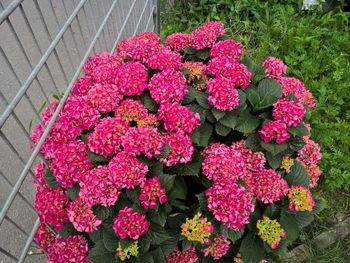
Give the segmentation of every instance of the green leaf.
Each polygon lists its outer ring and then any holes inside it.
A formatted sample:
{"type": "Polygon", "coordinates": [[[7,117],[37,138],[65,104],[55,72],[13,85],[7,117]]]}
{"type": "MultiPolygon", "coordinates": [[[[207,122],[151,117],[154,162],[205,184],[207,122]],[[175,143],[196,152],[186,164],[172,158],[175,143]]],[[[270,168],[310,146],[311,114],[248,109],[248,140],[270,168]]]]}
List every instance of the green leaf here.
{"type": "Polygon", "coordinates": [[[287,232],[287,236],[286,238],[289,243],[290,243],[296,240],[299,236],[299,228],[294,218],[285,213],[281,213],[280,222],[281,225],[283,229],[287,232]]]}
{"type": "Polygon", "coordinates": [[[259,207],[256,206],[254,211],[250,214],[249,218],[248,229],[253,232],[256,232],[257,229],[256,228],[257,221],[261,218],[261,215],[262,213],[259,207]]]}
{"type": "Polygon", "coordinates": [[[284,178],[287,182],[289,186],[297,185],[301,185],[307,188],[308,189],[309,188],[310,178],[308,173],[305,168],[301,165],[299,161],[295,160],[294,159],[294,164],[291,168],[290,172],[286,174],[284,178]]]}
{"type": "Polygon", "coordinates": [[[156,211],[152,209],[147,212],[147,213],[149,216],[150,221],[163,227],[164,227],[167,217],[167,215],[164,210],[165,209],[160,209],[157,211],[156,211]]]}
{"type": "Polygon", "coordinates": [[[176,235],[172,235],[172,237],[162,242],[161,247],[162,250],[164,255],[168,255],[174,250],[177,245],[179,239],[179,235],[177,233],[176,235]]]}
{"type": "Polygon", "coordinates": [[[148,93],[143,93],[140,97],[140,99],[144,106],[149,110],[153,112],[156,112],[157,110],[157,104],[148,93]]]}
{"type": "Polygon", "coordinates": [[[222,124],[230,128],[234,129],[236,126],[238,122],[239,115],[239,111],[233,110],[234,111],[227,112],[224,117],[223,117],[218,121],[222,124]]]}
{"type": "Polygon", "coordinates": [[[142,155],[136,157],[138,161],[148,166],[149,167],[153,166],[155,164],[155,160],[154,159],[150,159],[142,155]]]}
{"type": "Polygon", "coordinates": [[[148,252],[149,249],[151,244],[151,240],[150,236],[144,235],[145,236],[141,236],[138,240],[138,244],[140,251],[140,253],[144,254],[144,253],[148,252]]]}
{"type": "Polygon", "coordinates": [[[144,254],[137,256],[139,257],[132,257],[129,262],[132,263],[158,263],[156,262],[155,262],[151,253],[146,253],[148,254],[144,254]]]}
{"type": "Polygon", "coordinates": [[[171,151],[171,147],[167,144],[166,144],[161,151],[161,154],[158,156],[157,157],[158,159],[165,158],[171,151]]]}
{"type": "Polygon", "coordinates": [[[216,123],[217,120],[216,119],[211,111],[207,111],[206,116],[206,120],[211,123],[216,123]]]}
{"type": "Polygon", "coordinates": [[[175,207],[180,210],[188,210],[189,208],[186,204],[185,206],[185,202],[181,200],[174,200],[172,201],[171,202],[171,206],[175,207]]]}
{"type": "Polygon", "coordinates": [[[230,240],[231,240],[233,244],[243,236],[244,230],[238,231],[233,230],[229,228],[228,228],[222,224],[220,226],[220,232],[230,240]]]}
{"type": "Polygon", "coordinates": [[[248,95],[248,99],[252,104],[254,107],[254,111],[258,111],[266,108],[271,106],[281,97],[282,93],[282,89],[278,82],[276,80],[269,78],[261,80],[256,90],[256,94],[249,95],[250,93],[248,95]],[[259,102],[257,102],[257,98],[257,94],[259,98],[259,102]],[[254,97],[249,97],[252,96],[254,97]]]}
{"type": "Polygon", "coordinates": [[[299,126],[294,127],[290,127],[288,128],[288,132],[292,134],[294,136],[304,136],[309,135],[309,132],[305,126],[301,124],[297,125],[299,126]]]}
{"type": "Polygon", "coordinates": [[[216,108],[212,108],[212,109],[211,111],[217,121],[218,121],[222,118],[224,117],[227,112],[215,109],[216,108]]]}
{"type": "Polygon", "coordinates": [[[250,233],[246,236],[245,236],[242,242],[240,247],[239,252],[242,258],[245,263],[255,263],[259,262],[266,257],[263,241],[256,235],[250,233]]]}
{"type": "Polygon", "coordinates": [[[185,54],[195,54],[197,50],[189,46],[185,48],[184,51],[185,54]]]}
{"type": "Polygon", "coordinates": [[[167,219],[167,223],[171,229],[176,229],[181,226],[188,216],[186,214],[182,213],[173,213],[175,214],[170,214],[167,219]]]}
{"type": "Polygon", "coordinates": [[[249,135],[245,141],[246,145],[253,151],[256,152],[265,150],[263,149],[260,143],[261,141],[260,136],[256,133],[255,134],[249,135]]]}
{"type": "Polygon", "coordinates": [[[271,205],[268,205],[264,211],[264,213],[262,213],[270,218],[274,219],[278,217],[280,210],[280,209],[277,205],[273,204],[269,204],[271,205]]]}
{"type": "Polygon", "coordinates": [[[207,199],[203,193],[199,193],[201,194],[197,194],[196,196],[199,202],[200,207],[202,211],[208,211],[208,203],[207,199]]]}
{"type": "Polygon", "coordinates": [[[302,149],[304,147],[305,143],[305,141],[300,137],[292,137],[289,142],[289,148],[294,151],[298,151],[302,149]]]}
{"type": "Polygon", "coordinates": [[[270,143],[266,143],[263,141],[261,141],[260,144],[263,148],[269,152],[274,155],[278,155],[277,154],[282,152],[288,148],[288,144],[284,142],[285,143],[279,144],[271,142],[270,143]]]}
{"type": "Polygon", "coordinates": [[[266,155],[268,163],[271,167],[271,168],[275,169],[279,168],[282,162],[282,156],[279,154],[273,155],[272,153],[268,152],[267,151],[266,155]]]}
{"type": "Polygon", "coordinates": [[[169,169],[171,172],[177,175],[188,176],[197,176],[199,175],[203,158],[203,157],[200,153],[196,152],[195,152],[192,157],[192,159],[190,162],[183,164],[179,164],[171,166],[169,169]]]}
{"type": "Polygon", "coordinates": [[[88,151],[88,159],[96,165],[103,164],[107,164],[109,162],[110,158],[107,158],[103,156],[90,151],[88,151]]]}
{"type": "Polygon", "coordinates": [[[159,162],[156,162],[150,169],[150,174],[153,175],[159,176],[164,173],[163,169],[164,170],[163,164],[159,162]]]}
{"type": "Polygon", "coordinates": [[[54,189],[58,188],[60,186],[58,182],[54,176],[52,171],[51,171],[45,167],[45,172],[44,179],[46,183],[49,188],[54,189]]]}
{"type": "Polygon", "coordinates": [[[327,201],[323,198],[314,198],[315,204],[314,208],[313,206],[312,214],[317,214],[324,210],[327,206],[327,201]]]}
{"type": "Polygon", "coordinates": [[[205,109],[210,109],[213,107],[209,104],[208,100],[208,96],[209,96],[207,93],[203,92],[198,92],[196,95],[196,100],[200,106],[204,108],[205,109]]]}
{"type": "Polygon", "coordinates": [[[88,233],[89,238],[95,243],[102,239],[102,230],[103,229],[99,228],[93,232],[88,233]]]}
{"type": "Polygon", "coordinates": [[[190,86],[188,88],[188,92],[185,96],[181,103],[184,105],[188,104],[194,101],[196,97],[199,92],[194,88],[190,86]]]}
{"type": "Polygon", "coordinates": [[[111,252],[116,252],[118,245],[119,240],[118,239],[113,229],[108,225],[103,225],[102,235],[103,237],[103,243],[106,249],[111,252]]]}
{"type": "Polygon", "coordinates": [[[113,263],[116,261],[115,254],[117,253],[108,251],[105,247],[102,240],[99,240],[92,248],[89,253],[88,258],[94,262],[95,263],[113,263]]]}
{"type": "Polygon", "coordinates": [[[192,244],[193,246],[193,242],[186,239],[185,239],[183,240],[182,241],[182,251],[184,251],[188,249],[192,244]]]}
{"type": "Polygon", "coordinates": [[[186,106],[190,111],[198,113],[200,116],[202,126],[203,125],[205,121],[207,112],[208,110],[197,104],[188,104],[190,105],[186,105],[186,106]]]}
{"type": "Polygon", "coordinates": [[[104,207],[99,205],[93,208],[94,214],[98,216],[101,220],[105,220],[110,217],[113,216],[115,212],[114,207],[104,207]]]}
{"type": "Polygon", "coordinates": [[[176,176],[174,175],[164,174],[162,173],[158,175],[159,180],[162,187],[165,188],[165,189],[168,193],[173,187],[175,179],[176,176]]]}
{"type": "Polygon", "coordinates": [[[210,49],[202,49],[204,50],[200,50],[195,53],[196,57],[197,57],[201,60],[205,60],[209,58],[210,54],[210,49]]]}
{"type": "Polygon", "coordinates": [[[243,133],[248,133],[254,130],[258,127],[260,123],[260,119],[257,117],[249,113],[249,110],[244,110],[246,111],[241,112],[237,121],[237,123],[235,129],[236,130],[243,133]]]}
{"type": "Polygon", "coordinates": [[[154,262],[159,263],[166,263],[165,257],[163,252],[161,248],[159,246],[158,248],[152,251],[151,253],[153,257],[154,262]]]}
{"type": "Polygon", "coordinates": [[[228,135],[230,132],[231,130],[232,129],[223,125],[219,122],[217,122],[215,126],[215,130],[218,135],[219,133],[219,135],[224,137],[228,135]]]}
{"type": "Polygon", "coordinates": [[[296,224],[299,228],[300,229],[307,226],[308,225],[314,220],[314,215],[308,212],[295,212],[288,210],[286,210],[282,212],[287,217],[296,224]]]}
{"type": "Polygon", "coordinates": [[[205,147],[208,145],[209,141],[211,135],[213,130],[213,126],[207,123],[204,123],[204,124],[198,127],[190,136],[194,145],[197,146],[205,147]]]}
{"type": "Polygon", "coordinates": [[[238,90],[240,99],[240,103],[239,104],[236,108],[236,110],[238,110],[244,108],[246,105],[247,95],[244,91],[240,90],[238,90]]]}
{"type": "Polygon", "coordinates": [[[164,228],[158,225],[154,224],[152,224],[146,235],[150,238],[152,246],[153,245],[160,245],[166,240],[170,239],[171,237],[165,230],[164,228]]]}
{"type": "Polygon", "coordinates": [[[67,222],[63,224],[63,229],[59,232],[59,236],[65,238],[66,238],[72,235],[76,235],[78,233],[77,230],[76,230],[71,222],[67,222]]]}
{"type": "Polygon", "coordinates": [[[136,241],[130,238],[124,238],[126,239],[121,239],[119,242],[122,249],[124,249],[132,245],[132,244],[136,241]]]}
{"type": "Polygon", "coordinates": [[[175,180],[173,189],[172,189],[168,195],[169,200],[181,199],[186,200],[187,190],[187,185],[182,177],[177,176],[175,180]]]}
{"type": "Polygon", "coordinates": [[[80,190],[80,188],[79,184],[73,184],[75,185],[71,188],[68,188],[66,189],[69,197],[72,201],[76,199],[77,198],[78,198],[80,190]]]}
{"type": "Polygon", "coordinates": [[[254,74],[254,73],[256,69],[255,63],[254,62],[250,57],[246,56],[244,56],[244,57],[241,61],[242,65],[243,63],[251,73],[254,74]]]}

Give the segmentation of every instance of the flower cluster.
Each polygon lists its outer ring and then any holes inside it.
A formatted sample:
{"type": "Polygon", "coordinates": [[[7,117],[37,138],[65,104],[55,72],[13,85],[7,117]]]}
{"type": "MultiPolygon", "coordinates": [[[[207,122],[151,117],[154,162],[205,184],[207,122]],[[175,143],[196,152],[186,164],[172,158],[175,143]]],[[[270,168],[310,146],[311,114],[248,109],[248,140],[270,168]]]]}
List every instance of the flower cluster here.
{"type": "Polygon", "coordinates": [[[272,78],[277,78],[283,76],[285,73],[286,75],[287,67],[283,61],[274,57],[270,57],[266,59],[260,64],[264,67],[266,67],[265,72],[266,76],[272,78]]]}
{"type": "Polygon", "coordinates": [[[180,250],[177,246],[174,250],[170,255],[166,256],[167,263],[196,263],[198,259],[198,257],[196,254],[195,248],[192,246],[187,249],[188,250],[182,251],[180,251],[180,250]]]}
{"type": "Polygon", "coordinates": [[[267,169],[269,170],[264,170],[256,173],[252,173],[251,177],[247,181],[247,189],[256,196],[258,200],[262,201],[264,203],[272,203],[280,200],[282,196],[286,195],[288,192],[288,186],[285,180],[281,178],[280,174],[275,171],[271,169],[267,169]]]}
{"type": "Polygon", "coordinates": [[[278,102],[273,105],[274,107],[272,114],[275,120],[284,123],[288,126],[292,126],[293,127],[297,126],[301,122],[305,115],[306,111],[303,106],[302,103],[289,100],[285,99],[280,99],[278,102]]]}
{"type": "Polygon", "coordinates": [[[132,208],[127,207],[119,211],[118,216],[114,220],[113,228],[116,234],[122,239],[124,239],[128,237],[132,239],[136,240],[147,232],[150,225],[150,223],[145,217],[145,215],[137,212],[134,212],[132,208]]]}
{"type": "Polygon", "coordinates": [[[205,89],[206,87],[207,78],[206,71],[206,65],[200,62],[185,62],[184,65],[184,70],[188,70],[188,74],[186,74],[187,83],[190,84],[194,85],[195,88],[200,91],[205,89]]]}
{"type": "Polygon", "coordinates": [[[237,184],[228,182],[227,183],[217,182],[205,191],[205,195],[208,200],[208,206],[209,210],[213,213],[216,219],[221,222],[228,227],[232,229],[237,231],[243,229],[248,222],[250,213],[254,211],[254,206],[252,202],[251,194],[245,191],[244,187],[237,184]]]}
{"type": "Polygon", "coordinates": [[[190,35],[181,33],[175,33],[171,35],[169,35],[166,39],[166,46],[172,50],[178,52],[183,51],[189,44],[190,35]]]}
{"type": "Polygon", "coordinates": [[[161,187],[158,177],[153,177],[149,179],[148,179],[141,190],[140,197],[139,195],[139,199],[141,202],[141,206],[145,208],[146,209],[155,209],[157,206],[157,199],[159,199],[159,204],[164,204],[168,200],[165,189],[161,187]]]}
{"type": "Polygon", "coordinates": [[[34,240],[44,249],[48,249],[51,245],[52,243],[55,239],[55,235],[53,231],[46,225],[42,223],[39,226],[37,231],[34,237],[34,240]]]}
{"type": "Polygon", "coordinates": [[[198,28],[193,32],[192,33],[189,38],[190,46],[196,49],[200,50],[206,48],[212,47],[215,42],[216,42],[217,38],[225,33],[225,29],[224,26],[221,22],[211,21],[202,26],[198,28]]]}
{"type": "Polygon", "coordinates": [[[258,220],[257,224],[258,234],[268,245],[270,245],[272,249],[274,249],[278,247],[282,238],[285,238],[287,235],[286,231],[281,227],[280,223],[278,223],[276,219],[273,220],[267,217],[268,216],[263,216],[263,218],[259,220],[258,220]]]}
{"type": "Polygon", "coordinates": [[[132,244],[123,249],[120,243],[118,244],[117,253],[117,254],[121,261],[125,261],[126,259],[130,259],[131,256],[138,257],[139,252],[138,249],[139,249],[138,245],[138,241],[134,241],[132,244]]]}
{"type": "Polygon", "coordinates": [[[164,122],[164,128],[168,131],[180,131],[188,133],[192,133],[195,128],[200,124],[200,117],[198,113],[194,113],[190,111],[187,107],[181,105],[175,102],[176,103],[168,103],[162,104],[158,111],[157,117],[164,122]]]}
{"type": "Polygon", "coordinates": [[[91,261],[87,259],[88,252],[90,251],[86,238],[80,235],[76,235],[74,236],[70,236],[67,238],[60,237],[56,238],[48,250],[47,263],[74,263],[78,262],[83,263],[91,263],[91,261]]]}
{"type": "Polygon", "coordinates": [[[95,84],[88,92],[88,97],[91,103],[98,111],[103,112],[110,112],[116,110],[118,103],[122,100],[123,96],[119,89],[116,85],[112,84],[95,84]]]}
{"type": "Polygon", "coordinates": [[[202,249],[203,254],[206,256],[210,254],[215,260],[218,260],[227,254],[227,253],[230,248],[230,244],[231,244],[230,240],[228,240],[226,236],[222,235],[217,235],[214,239],[214,241],[208,248],[204,249],[202,249]]]}
{"type": "Polygon", "coordinates": [[[134,95],[138,95],[142,94],[143,90],[145,90],[147,86],[148,75],[147,70],[143,64],[136,62],[127,62],[120,66],[117,71],[115,79],[115,83],[118,87],[125,95],[129,96],[134,95]]]}
{"type": "Polygon", "coordinates": [[[196,241],[202,244],[203,244],[207,242],[211,240],[207,239],[209,238],[211,234],[214,230],[214,228],[211,222],[208,222],[207,218],[201,216],[201,213],[196,213],[192,219],[187,218],[185,223],[181,225],[181,230],[182,228],[181,234],[187,238],[187,240],[192,241],[196,241]]]}
{"type": "Polygon", "coordinates": [[[96,230],[98,226],[102,223],[102,220],[98,219],[98,217],[94,215],[88,204],[83,201],[82,199],[78,198],[68,204],[67,213],[70,222],[72,222],[75,229],[80,232],[92,232],[96,230]]]}
{"type": "Polygon", "coordinates": [[[183,68],[183,64],[181,61],[182,57],[178,54],[174,53],[167,49],[164,49],[157,52],[150,57],[145,60],[145,64],[149,67],[155,70],[163,70],[169,68],[175,69],[176,70],[180,70],[183,68]]]}
{"type": "Polygon", "coordinates": [[[275,143],[280,144],[284,142],[290,138],[291,136],[287,129],[287,125],[285,123],[277,121],[271,121],[267,123],[263,126],[263,127],[259,132],[260,137],[267,143],[271,142],[274,138],[276,142],[275,143]]]}
{"type": "Polygon", "coordinates": [[[289,209],[293,211],[307,211],[311,212],[315,203],[315,202],[312,197],[311,192],[303,186],[293,186],[289,189],[288,196],[290,204],[289,205],[289,209]]]}
{"type": "Polygon", "coordinates": [[[242,56],[243,52],[243,48],[242,44],[230,39],[226,40],[220,41],[213,45],[212,50],[211,48],[210,54],[211,58],[215,58],[222,57],[226,56],[231,58],[237,60],[242,56]]]}

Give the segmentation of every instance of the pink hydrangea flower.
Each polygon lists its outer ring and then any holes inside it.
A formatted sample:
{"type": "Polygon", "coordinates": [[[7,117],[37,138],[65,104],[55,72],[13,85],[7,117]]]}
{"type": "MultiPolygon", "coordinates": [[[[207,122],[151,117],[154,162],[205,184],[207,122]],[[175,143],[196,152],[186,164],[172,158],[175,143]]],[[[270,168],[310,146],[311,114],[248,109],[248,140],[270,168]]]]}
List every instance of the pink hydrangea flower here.
{"type": "Polygon", "coordinates": [[[204,150],[202,154],[206,157],[205,158],[202,164],[202,173],[207,176],[208,180],[213,180],[214,182],[223,181],[236,182],[239,177],[243,175],[244,165],[244,161],[240,152],[233,150],[229,147],[223,144],[217,143],[213,143],[208,146],[206,150],[204,150]]]}
{"type": "Polygon", "coordinates": [[[302,149],[298,152],[298,159],[306,165],[309,166],[317,164],[321,159],[322,157],[322,155],[319,144],[314,141],[310,139],[309,138],[306,142],[306,143],[302,149]]]}
{"type": "Polygon", "coordinates": [[[214,243],[211,244],[208,248],[204,249],[202,249],[204,256],[208,256],[209,254],[216,260],[218,260],[227,254],[228,250],[229,252],[231,242],[223,235],[217,235],[214,239],[214,243]]]}
{"type": "Polygon", "coordinates": [[[194,148],[192,145],[192,141],[190,137],[180,132],[176,132],[178,133],[171,133],[165,136],[165,142],[169,145],[171,149],[168,155],[163,158],[159,159],[161,160],[159,161],[167,166],[170,166],[181,163],[186,163],[190,161],[191,161],[193,152],[194,152],[194,148]]]}
{"type": "Polygon", "coordinates": [[[289,190],[288,194],[289,202],[289,209],[293,211],[306,211],[310,212],[312,211],[314,206],[315,206],[315,202],[310,191],[303,186],[301,185],[297,185],[299,186],[292,186],[289,190]]]}
{"type": "Polygon", "coordinates": [[[146,181],[146,182],[142,189],[140,194],[139,199],[141,202],[141,206],[145,208],[146,209],[155,209],[157,206],[157,199],[159,199],[159,204],[164,204],[168,200],[165,189],[161,187],[158,177],[154,176],[146,181]]]}
{"type": "Polygon", "coordinates": [[[109,168],[110,178],[112,181],[114,186],[119,189],[124,188],[133,188],[136,186],[144,187],[143,186],[146,181],[146,175],[148,172],[148,167],[144,164],[139,161],[134,157],[130,155],[125,152],[119,152],[109,163],[109,168]]]}
{"type": "MultiPolygon", "coordinates": [[[[34,172],[35,177],[44,188],[48,188],[47,184],[44,178],[45,174],[45,166],[44,162],[41,162],[35,167],[34,172]]],[[[35,186],[39,186],[35,180],[33,178],[33,182],[35,186]]]]}
{"type": "Polygon", "coordinates": [[[148,111],[140,101],[136,100],[128,99],[126,99],[121,102],[119,106],[115,112],[115,116],[128,122],[141,120],[147,117],[148,115],[148,111]]]}
{"type": "Polygon", "coordinates": [[[152,158],[152,157],[160,155],[162,148],[163,150],[164,144],[163,135],[158,132],[157,128],[144,126],[139,127],[133,127],[128,130],[122,138],[122,144],[124,151],[136,156],[143,154],[148,158],[152,158]]]}
{"type": "Polygon", "coordinates": [[[67,213],[69,220],[73,225],[76,230],[80,232],[93,232],[97,230],[98,226],[102,224],[102,220],[100,220],[97,216],[93,214],[93,212],[88,204],[78,197],[78,198],[68,204],[67,213]]]}
{"type": "Polygon", "coordinates": [[[266,159],[264,153],[260,152],[254,152],[250,149],[247,146],[244,140],[242,140],[232,144],[231,147],[233,151],[238,151],[241,155],[241,159],[243,162],[243,166],[242,171],[243,175],[241,176],[243,180],[247,180],[250,176],[252,172],[258,172],[263,170],[265,166],[266,162],[266,159]]]}
{"type": "Polygon", "coordinates": [[[270,57],[266,59],[261,63],[262,68],[263,67],[266,66],[266,70],[265,71],[266,77],[273,78],[277,78],[283,76],[285,73],[286,75],[287,67],[283,61],[274,57],[270,57]]]}
{"type": "Polygon", "coordinates": [[[116,234],[122,239],[124,239],[128,237],[135,240],[139,239],[139,237],[147,233],[148,229],[150,226],[150,222],[146,220],[146,215],[136,212],[134,212],[132,208],[125,207],[125,208],[119,211],[118,216],[114,220],[113,228],[116,234]]]}
{"type": "Polygon", "coordinates": [[[226,56],[222,57],[217,57],[210,60],[208,64],[207,69],[208,73],[216,77],[220,77],[221,76],[229,79],[233,82],[235,86],[240,86],[243,90],[249,86],[251,77],[251,73],[245,65],[239,63],[231,57],[226,56]]]}
{"type": "MultiPolygon", "coordinates": [[[[131,58],[132,60],[141,62],[145,59],[151,56],[158,51],[166,48],[159,43],[159,37],[144,33],[131,38],[128,38],[120,42],[117,47],[117,52],[124,54],[131,58]]],[[[148,33],[150,32],[145,32],[148,33]]]]}
{"type": "Polygon", "coordinates": [[[174,69],[168,68],[161,72],[153,75],[149,83],[148,88],[150,91],[151,96],[156,102],[160,104],[168,102],[180,102],[188,92],[185,76],[180,72],[175,71],[174,69]]]}
{"type": "Polygon", "coordinates": [[[267,143],[269,143],[272,139],[276,139],[276,144],[280,144],[284,142],[289,139],[291,135],[288,133],[287,126],[286,124],[278,121],[271,121],[265,124],[264,123],[263,129],[258,132],[261,138],[262,139],[267,143]]]}
{"type": "Polygon", "coordinates": [[[273,116],[275,120],[282,122],[290,126],[294,127],[299,125],[299,124],[303,119],[306,112],[304,108],[302,103],[289,100],[285,99],[280,99],[273,105],[272,116],[273,116]]]}
{"type": "Polygon", "coordinates": [[[105,207],[113,206],[118,199],[121,193],[116,187],[114,187],[112,182],[110,179],[109,169],[108,166],[99,166],[89,171],[88,176],[85,176],[79,184],[80,188],[79,197],[90,207],[95,205],[100,204],[105,207]]]}
{"type": "Polygon", "coordinates": [[[191,84],[192,85],[198,90],[205,90],[206,86],[207,79],[206,66],[204,63],[198,62],[185,62],[184,64],[184,68],[188,70],[190,73],[186,75],[187,83],[191,84]]]}
{"type": "Polygon", "coordinates": [[[225,29],[223,23],[215,21],[211,21],[196,29],[190,36],[190,41],[189,41],[191,46],[196,49],[199,50],[206,48],[212,47],[214,43],[215,43],[217,38],[225,33],[225,29]]]}
{"type": "Polygon", "coordinates": [[[147,86],[148,76],[147,70],[144,65],[138,62],[128,62],[118,67],[116,74],[115,83],[119,89],[123,91],[124,94],[128,96],[137,95],[141,95],[143,91],[147,86]]]}
{"type": "Polygon", "coordinates": [[[210,79],[207,83],[207,91],[209,95],[208,100],[209,104],[211,104],[215,109],[226,111],[230,111],[236,108],[240,104],[240,99],[238,90],[234,88],[234,83],[228,79],[223,77],[217,77],[219,78],[210,79]]]}
{"type": "Polygon", "coordinates": [[[114,81],[116,77],[117,71],[120,66],[120,63],[114,61],[110,61],[110,62],[102,64],[100,64],[94,68],[93,73],[92,71],[91,76],[92,80],[96,83],[105,84],[114,84],[114,81]]]}
{"type": "MultiPolygon", "coordinates": [[[[34,237],[34,240],[38,243],[39,243],[42,248],[47,250],[55,239],[55,234],[48,226],[41,222],[34,237]]],[[[43,249],[39,248],[40,251],[43,251],[41,250],[43,249]]]]}
{"type": "Polygon", "coordinates": [[[50,169],[52,170],[55,177],[62,187],[66,188],[73,187],[73,183],[79,183],[82,178],[84,177],[85,173],[89,171],[94,165],[88,160],[87,153],[88,149],[86,145],[80,140],[76,140],[78,141],[73,141],[67,144],[61,145],[61,147],[57,149],[50,165],[50,169]]]}
{"type": "Polygon", "coordinates": [[[48,250],[47,263],[92,263],[87,257],[89,252],[89,246],[87,241],[84,236],[78,235],[74,235],[67,238],[59,237],[55,239],[55,240],[48,250]]]}
{"type": "Polygon", "coordinates": [[[182,131],[190,134],[200,123],[200,115],[197,113],[191,112],[187,107],[183,106],[176,102],[172,103],[165,103],[161,105],[158,111],[157,116],[160,120],[163,120],[164,124],[164,128],[168,131],[182,131]]]}
{"type": "Polygon", "coordinates": [[[248,190],[257,197],[257,199],[261,201],[266,204],[275,202],[280,200],[282,196],[286,195],[288,192],[288,186],[285,180],[281,178],[280,174],[275,171],[271,169],[267,169],[269,170],[264,170],[259,172],[253,173],[250,178],[246,181],[248,190]]]}
{"type": "Polygon", "coordinates": [[[92,74],[94,70],[98,65],[105,64],[109,63],[111,60],[111,54],[107,52],[101,52],[103,53],[98,53],[91,57],[85,62],[84,66],[84,70],[87,76],[92,74]]]}
{"type": "Polygon", "coordinates": [[[73,125],[82,129],[88,129],[92,128],[99,122],[100,118],[100,114],[98,110],[94,108],[87,96],[82,97],[70,97],[66,100],[65,105],[62,109],[59,116],[57,120],[59,122],[63,122],[62,119],[67,121],[71,125],[73,125]]]}
{"type": "Polygon", "coordinates": [[[173,252],[172,252],[167,256],[166,257],[167,263],[195,263],[198,261],[198,257],[194,246],[190,246],[189,248],[183,251],[179,251],[181,250],[177,247],[176,246],[173,252]]]}
{"type": "Polygon", "coordinates": [[[117,118],[112,118],[108,117],[103,119],[96,127],[93,133],[90,134],[88,138],[88,145],[90,150],[95,153],[100,154],[106,157],[112,156],[120,151],[121,139],[122,135],[126,133],[130,126],[128,123],[121,119],[117,118]]]}
{"type": "Polygon", "coordinates": [[[112,84],[95,84],[88,92],[88,97],[90,101],[94,108],[101,112],[108,112],[115,111],[119,103],[123,98],[123,96],[119,89],[116,85],[112,84]]]}
{"type": "Polygon", "coordinates": [[[289,94],[294,94],[297,99],[301,102],[305,104],[310,108],[314,108],[316,107],[316,103],[314,98],[312,94],[305,86],[301,81],[295,78],[291,77],[279,77],[277,80],[281,86],[283,91],[283,95],[286,96],[289,94]]]}
{"type": "Polygon", "coordinates": [[[85,76],[83,76],[77,80],[73,87],[71,91],[73,95],[74,96],[78,97],[87,95],[88,92],[94,84],[91,77],[87,75],[85,76]]]}
{"type": "Polygon", "coordinates": [[[176,33],[169,35],[166,39],[166,46],[172,50],[179,52],[183,51],[189,44],[190,36],[189,34],[177,33],[176,33]]]}
{"type": "Polygon", "coordinates": [[[145,60],[145,65],[153,69],[162,70],[169,68],[171,68],[177,70],[181,70],[183,67],[183,63],[180,61],[182,60],[182,56],[167,49],[164,49],[157,52],[145,60]]]}
{"type": "Polygon", "coordinates": [[[242,56],[243,52],[243,48],[242,44],[235,41],[231,39],[226,40],[220,41],[213,45],[212,50],[211,48],[210,54],[211,58],[222,57],[227,56],[232,58],[233,59],[237,60],[242,56]]]}
{"type": "Polygon", "coordinates": [[[321,169],[315,164],[308,165],[304,164],[301,160],[301,163],[308,173],[310,178],[310,182],[309,187],[312,188],[316,187],[318,185],[318,181],[322,173],[321,169]]]}
{"type": "Polygon", "coordinates": [[[244,187],[229,181],[219,181],[221,182],[216,182],[209,188],[205,191],[205,195],[208,200],[208,207],[218,221],[222,222],[226,226],[236,231],[242,230],[248,222],[250,214],[254,211],[254,207],[250,193],[245,191],[244,187]]]}
{"type": "Polygon", "coordinates": [[[68,197],[64,189],[60,188],[53,189],[47,188],[41,189],[37,187],[37,192],[35,198],[35,205],[34,203],[35,208],[38,213],[41,223],[47,223],[53,226],[55,229],[59,231],[63,228],[63,224],[68,221],[67,213],[65,208],[68,202],[68,197]]]}

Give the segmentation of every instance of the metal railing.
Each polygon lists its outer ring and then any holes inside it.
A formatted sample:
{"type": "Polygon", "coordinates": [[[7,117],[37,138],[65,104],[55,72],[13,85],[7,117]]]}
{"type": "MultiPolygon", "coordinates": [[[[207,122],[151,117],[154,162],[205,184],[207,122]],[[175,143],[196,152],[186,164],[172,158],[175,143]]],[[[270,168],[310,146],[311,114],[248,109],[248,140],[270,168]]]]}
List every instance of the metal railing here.
{"type": "Polygon", "coordinates": [[[35,178],[33,168],[42,159],[39,153],[40,148],[54,123],[77,78],[81,76],[84,63],[92,54],[107,51],[114,52],[116,44],[124,38],[145,31],[159,31],[159,0],[24,0],[0,0],[0,161],[0,263],[11,262],[44,262],[44,258],[36,257],[27,257],[33,245],[33,238],[39,225],[39,221],[33,205],[35,192],[32,182],[35,178]],[[46,127],[42,123],[39,110],[44,100],[48,106],[52,94],[63,94],[58,107],[53,113],[53,117],[46,127]],[[36,147],[31,140],[30,127],[32,123],[40,123],[45,129],[44,133],[36,147]],[[31,145],[35,150],[30,150],[31,145]]]}

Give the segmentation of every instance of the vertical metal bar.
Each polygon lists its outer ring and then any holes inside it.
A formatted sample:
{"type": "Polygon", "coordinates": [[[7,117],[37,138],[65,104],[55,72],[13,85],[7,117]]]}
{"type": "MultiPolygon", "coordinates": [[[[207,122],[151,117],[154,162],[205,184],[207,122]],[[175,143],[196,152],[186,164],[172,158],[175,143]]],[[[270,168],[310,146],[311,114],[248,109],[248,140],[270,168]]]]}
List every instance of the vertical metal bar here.
{"type": "Polygon", "coordinates": [[[115,42],[110,53],[114,53],[116,46],[120,39],[124,29],[132,12],[136,2],[136,0],[134,0],[126,17],[122,26],[115,42]]]}
{"type": "MultiPolygon", "coordinates": [[[[72,69],[74,69],[74,65],[73,63],[71,54],[67,46],[64,36],[62,36],[62,41],[65,49],[68,55],[68,58],[70,62],[72,69]]],[[[55,18],[55,20],[58,30],[58,32],[61,28],[60,29],[60,24],[55,10],[54,9],[52,2],[52,0],[49,1],[50,6],[55,18]]],[[[49,40],[52,41],[52,39],[49,40]]]]}
{"type": "Polygon", "coordinates": [[[156,0],[156,8],[155,17],[156,15],[155,20],[155,29],[157,30],[155,30],[157,34],[160,34],[160,28],[161,24],[160,17],[160,0],[156,0]]]}
{"type": "Polygon", "coordinates": [[[40,223],[39,219],[37,219],[31,232],[29,236],[23,249],[19,259],[18,261],[19,263],[23,263],[24,261],[31,244],[37,230],[40,224],[40,223]]]}

